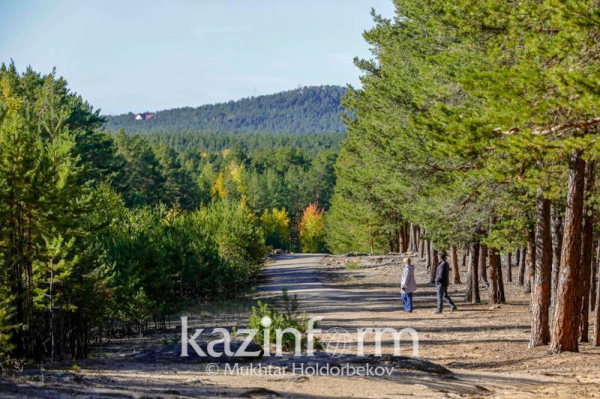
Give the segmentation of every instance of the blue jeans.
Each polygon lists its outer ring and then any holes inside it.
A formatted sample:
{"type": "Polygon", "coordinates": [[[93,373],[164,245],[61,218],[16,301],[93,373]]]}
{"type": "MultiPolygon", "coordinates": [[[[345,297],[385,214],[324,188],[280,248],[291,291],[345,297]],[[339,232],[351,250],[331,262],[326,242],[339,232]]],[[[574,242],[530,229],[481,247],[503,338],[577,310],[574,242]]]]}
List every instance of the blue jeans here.
{"type": "Polygon", "coordinates": [[[413,293],[404,293],[404,291],[401,295],[401,296],[403,303],[404,311],[412,312],[412,303],[413,293]]]}

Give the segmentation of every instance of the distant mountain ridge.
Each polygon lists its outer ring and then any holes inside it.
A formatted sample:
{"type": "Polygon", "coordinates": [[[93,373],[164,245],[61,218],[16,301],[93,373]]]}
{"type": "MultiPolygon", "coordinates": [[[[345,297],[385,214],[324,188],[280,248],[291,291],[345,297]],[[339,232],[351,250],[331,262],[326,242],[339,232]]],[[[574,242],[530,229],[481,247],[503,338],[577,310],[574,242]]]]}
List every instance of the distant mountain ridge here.
{"type": "Polygon", "coordinates": [[[154,112],[152,119],[136,120],[136,114],[132,113],[106,117],[105,129],[113,132],[123,129],[129,133],[166,132],[219,132],[242,133],[258,132],[282,134],[290,133],[297,134],[342,133],[346,130],[340,117],[344,110],[340,103],[347,90],[344,86],[312,86],[273,94],[247,98],[217,104],[179,108],[154,112]]]}

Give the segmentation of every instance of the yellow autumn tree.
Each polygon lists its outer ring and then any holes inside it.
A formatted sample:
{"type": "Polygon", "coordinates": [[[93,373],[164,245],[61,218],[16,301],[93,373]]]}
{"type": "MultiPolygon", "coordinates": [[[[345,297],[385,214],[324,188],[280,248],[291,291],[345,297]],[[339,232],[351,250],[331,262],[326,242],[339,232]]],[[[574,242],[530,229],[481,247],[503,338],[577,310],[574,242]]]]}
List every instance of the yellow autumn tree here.
{"type": "Polygon", "coordinates": [[[316,203],[311,204],[304,210],[302,219],[300,225],[300,241],[303,252],[310,253],[322,252],[325,251],[325,232],[323,215],[324,211],[319,209],[316,203]]]}
{"type": "Polygon", "coordinates": [[[223,172],[220,172],[217,177],[213,186],[211,190],[211,196],[213,200],[225,198],[227,193],[225,187],[225,178],[223,172]]]}
{"type": "Polygon", "coordinates": [[[232,187],[231,191],[235,190],[240,196],[244,196],[247,191],[245,181],[245,168],[243,164],[239,165],[232,161],[229,165],[229,178],[230,182],[229,182],[232,187]]]}
{"type": "Polygon", "coordinates": [[[289,247],[290,237],[290,219],[285,209],[285,208],[280,209],[274,208],[271,211],[265,210],[260,218],[261,224],[265,233],[266,244],[272,248],[285,249],[289,247]]]}

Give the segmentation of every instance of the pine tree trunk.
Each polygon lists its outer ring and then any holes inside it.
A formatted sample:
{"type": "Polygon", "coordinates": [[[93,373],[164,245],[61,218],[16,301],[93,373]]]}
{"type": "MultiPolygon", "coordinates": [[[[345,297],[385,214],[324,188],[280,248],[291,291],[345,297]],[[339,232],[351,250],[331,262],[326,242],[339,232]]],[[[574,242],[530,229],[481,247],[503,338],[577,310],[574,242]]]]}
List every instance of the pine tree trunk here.
{"type": "Polygon", "coordinates": [[[427,271],[431,273],[432,262],[431,255],[431,242],[428,240],[426,240],[425,249],[426,263],[427,271]]]}
{"type": "Polygon", "coordinates": [[[402,241],[400,249],[400,253],[405,253],[408,251],[409,245],[409,235],[408,226],[405,222],[401,227],[402,241]]]}
{"type": "MultiPolygon", "coordinates": [[[[551,295],[551,309],[554,310],[556,300],[556,296],[560,266],[561,251],[563,238],[563,221],[558,207],[554,203],[551,207],[552,227],[552,251],[553,255],[552,262],[551,295]]],[[[553,318],[554,313],[552,310],[550,317],[553,318]]]]}
{"type": "Polygon", "coordinates": [[[480,248],[479,270],[479,281],[488,282],[487,275],[487,261],[488,249],[485,245],[481,245],[480,248]]]}
{"type": "Polygon", "coordinates": [[[415,227],[415,248],[413,252],[417,253],[419,249],[420,235],[421,235],[420,228],[417,224],[415,227]]]}
{"type": "Polygon", "coordinates": [[[512,282],[512,255],[509,251],[509,253],[506,253],[506,281],[508,282],[512,282]]]}
{"type": "Polygon", "coordinates": [[[550,340],[549,318],[552,258],[552,246],[551,225],[550,204],[549,200],[545,199],[541,191],[539,191],[537,201],[536,251],[535,277],[532,296],[532,316],[531,335],[529,347],[534,347],[548,344],[550,340]]]}
{"type": "Polygon", "coordinates": [[[452,251],[451,262],[452,260],[453,279],[453,283],[456,284],[461,284],[460,274],[459,269],[458,255],[456,246],[452,246],[451,251],[452,251]]]}
{"type": "Polygon", "coordinates": [[[582,158],[580,150],[574,150],[569,159],[569,169],[567,203],[565,218],[563,242],[557,291],[557,299],[554,312],[551,345],[551,351],[555,353],[566,351],[578,352],[579,327],[581,299],[578,288],[579,266],[581,255],[581,238],[583,215],[583,210],[585,163],[582,158]]]}
{"type": "Polygon", "coordinates": [[[480,244],[477,242],[471,245],[470,254],[469,273],[468,284],[468,288],[465,297],[465,301],[470,301],[473,303],[481,303],[480,297],[478,277],[478,268],[479,256],[480,244]]]}
{"type": "Polygon", "coordinates": [[[497,277],[498,297],[499,303],[506,303],[504,287],[503,274],[501,264],[501,259],[499,253],[498,256],[498,262],[497,277]]]}
{"type": "Polygon", "coordinates": [[[521,250],[520,248],[517,248],[515,256],[515,264],[517,267],[520,266],[520,262],[521,250]]]}
{"type": "Polygon", "coordinates": [[[596,295],[596,291],[598,288],[597,278],[598,276],[598,266],[600,246],[600,239],[597,244],[596,254],[592,261],[592,273],[590,281],[591,286],[590,289],[590,311],[595,311],[596,307],[595,301],[596,295]]]}
{"type": "MultiPolygon", "coordinates": [[[[489,296],[489,300],[490,304],[495,304],[499,303],[499,299],[498,294],[499,293],[498,286],[498,269],[500,268],[499,261],[500,257],[496,249],[489,248],[490,270],[490,275],[489,296]]],[[[482,245],[482,250],[484,248],[482,245]]]]}
{"type": "Polygon", "coordinates": [[[581,257],[579,281],[581,304],[580,338],[581,342],[589,342],[589,323],[590,283],[592,262],[593,242],[593,224],[594,208],[592,202],[592,197],[594,190],[594,170],[595,166],[593,162],[587,162],[585,170],[584,209],[583,217],[581,257]]]}
{"type": "Polygon", "coordinates": [[[432,256],[431,254],[432,262],[432,266],[430,270],[430,282],[431,284],[435,284],[436,273],[438,264],[439,262],[438,255],[438,251],[432,247],[432,256]]]}
{"type": "Polygon", "coordinates": [[[524,286],[524,293],[531,293],[531,286],[535,271],[536,258],[535,241],[535,229],[529,229],[527,247],[526,268],[524,286]]]}
{"type": "MultiPolygon", "coordinates": [[[[594,314],[594,346],[600,346],[600,286],[599,287],[596,288],[596,311],[594,314]]],[[[596,269],[600,269],[600,258],[596,263],[596,269]]],[[[600,270],[598,270],[596,274],[600,275],[600,270]]],[[[598,247],[600,250],[600,241],[598,247]]],[[[600,285],[600,281],[599,279],[598,284],[600,285]]]]}
{"type": "Polygon", "coordinates": [[[518,277],[518,284],[516,285],[522,286],[524,285],[526,268],[526,262],[527,252],[526,248],[521,248],[521,253],[519,266],[518,277]]]}

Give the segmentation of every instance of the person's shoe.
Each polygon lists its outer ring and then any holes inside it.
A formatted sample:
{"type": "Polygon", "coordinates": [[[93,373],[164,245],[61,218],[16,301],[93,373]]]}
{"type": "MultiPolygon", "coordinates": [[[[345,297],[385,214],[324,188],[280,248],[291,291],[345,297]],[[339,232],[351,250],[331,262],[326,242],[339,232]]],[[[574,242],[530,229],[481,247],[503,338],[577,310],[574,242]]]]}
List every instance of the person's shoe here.
{"type": "Polygon", "coordinates": [[[436,314],[441,314],[442,312],[442,310],[438,309],[433,312],[431,313],[436,314]]]}
{"type": "Polygon", "coordinates": [[[449,309],[451,310],[449,311],[453,312],[457,310],[457,307],[455,306],[449,309]]]}

